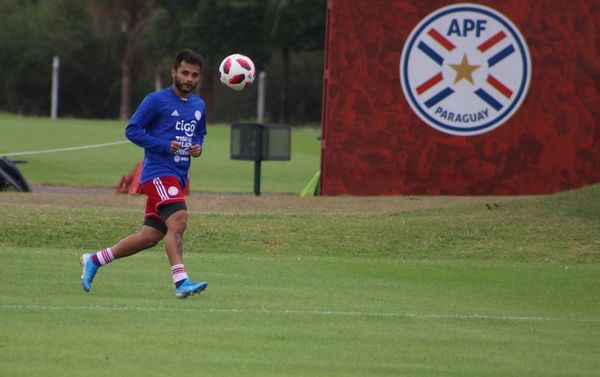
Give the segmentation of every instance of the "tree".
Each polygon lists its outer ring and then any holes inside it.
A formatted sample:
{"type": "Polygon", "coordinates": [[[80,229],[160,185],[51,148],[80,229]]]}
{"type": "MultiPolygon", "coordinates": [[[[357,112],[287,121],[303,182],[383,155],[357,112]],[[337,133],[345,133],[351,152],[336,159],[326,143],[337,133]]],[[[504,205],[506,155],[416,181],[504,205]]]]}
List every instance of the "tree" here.
{"type": "Polygon", "coordinates": [[[121,88],[119,118],[124,121],[130,118],[132,111],[132,70],[136,55],[141,49],[145,34],[164,10],[152,1],[136,0],[91,0],[91,7],[96,29],[108,37],[116,35],[119,39],[118,48],[120,57],[121,79],[121,88]],[[120,33],[113,33],[117,26],[120,33]]]}
{"type": "Polygon", "coordinates": [[[4,73],[0,76],[0,102],[2,110],[26,114],[48,115],[50,110],[51,63],[53,55],[59,55],[61,59],[60,78],[60,93],[59,116],[106,117],[110,109],[115,107],[110,90],[113,79],[117,73],[111,68],[115,65],[104,52],[104,43],[94,35],[91,25],[91,18],[87,3],[76,0],[53,0],[24,2],[15,0],[0,1],[0,64],[4,73]]]}
{"type": "MultiPolygon", "coordinates": [[[[223,94],[220,98],[227,98],[228,102],[234,104],[242,98],[247,99],[247,93],[236,93],[236,96],[230,97],[225,93],[219,91],[218,82],[218,67],[222,58],[233,53],[241,53],[251,57],[258,69],[267,61],[268,54],[261,32],[264,19],[265,9],[264,0],[249,0],[245,1],[233,0],[206,0],[197,3],[194,11],[187,10],[186,15],[182,19],[182,23],[190,26],[182,31],[181,40],[186,45],[202,53],[205,58],[206,68],[203,73],[202,84],[202,93],[206,101],[209,114],[218,114],[217,94],[223,94]]],[[[222,114],[226,117],[233,114],[222,114]]],[[[235,105],[229,108],[237,109],[235,105]]]]}
{"type": "Polygon", "coordinates": [[[295,51],[309,51],[322,50],[324,43],[324,32],[326,8],[326,0],[269,0],[265,28],[267,39],[272,47],[280,51],[282,66],[282,71],[280,91],[280,100],[279,121],[286,124],[288,120],[288,98],[290,75],[291,54],[295,51]]]}
{"type": "Polygon", "coordinates": [[[224,57],[233,53],[242,53],[252,58],[258,70],[267,70],[267,118],[311,122],[319,119],[315,109],[320,109],[323,31],[326,0],[146,0],[1,0],[0,5],[0,65],[4,71],[0,78],[0,110],[24,114],[49,115],[50,106],[51,61],[54,54],[61,57],[59,116],[106,118],[118,117],[128,119],[133,105],[151,90],[158,71],[163,83],[170,83],[169,69],[174,55],[180,48],[188,47],[202,54],[206,62],[199,94],[206,100],[210,121],[230,121],[249,120],[255,117],[257,84],[242,92],[233,92],[218,83],[218,65],[224,57]],[[287,110],[286,101],[295,104],[287,110]]]}

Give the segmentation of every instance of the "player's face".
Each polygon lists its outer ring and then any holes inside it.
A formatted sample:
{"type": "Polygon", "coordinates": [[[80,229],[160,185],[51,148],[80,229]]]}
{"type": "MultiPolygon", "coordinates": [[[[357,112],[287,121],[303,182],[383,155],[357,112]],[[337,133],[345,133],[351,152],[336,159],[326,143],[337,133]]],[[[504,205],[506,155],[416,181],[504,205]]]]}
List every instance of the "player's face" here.
{"type": "Polygon", "coordinates": [[[182,61],[180,65],[175,71],[174,67],[171,71],[171,75],[175,85],[179,91],[180,91],[184,94],[188,94],[193,91],[198,84],[200,79],[200,68],[198,65],[190,64],[184,61],[182,61]]]}

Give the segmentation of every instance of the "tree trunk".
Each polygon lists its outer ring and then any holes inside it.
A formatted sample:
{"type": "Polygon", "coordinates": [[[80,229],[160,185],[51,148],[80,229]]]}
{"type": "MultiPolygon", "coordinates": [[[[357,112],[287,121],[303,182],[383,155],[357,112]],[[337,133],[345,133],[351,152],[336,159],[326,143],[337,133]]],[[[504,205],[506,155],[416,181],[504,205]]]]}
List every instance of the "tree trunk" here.
{"type": "Polygon", "coordinates": [[[123,59],[121,65],[121,94],[120,111],[119,120],[128,120],[131,115],[131,63],[127,57],[128,54],[124,54],[123,59]]]}
{"type": "Polygon", "coordinates": [[[131,84],[132,86],[131,70],[133,58],[132,28],[134,21],[134,14],[127,6],[123,6],[121,10],[121,31],[125,38],[125,44],[121,61],[121,93],[119,117],[120,120],[128,120],[131,114],[131,84]]]}
{"type": "Polygon", "coordinates": [[[122,75],[121,78],[121,89],[120,120],[128,120],[132,114],[132,109],[131,105],[132,99],[132,68],[135,60],[136,52],[144,33],[148,28],[158,10],[144,17],[140,18],[140,9],[134,7],[130,8],[126,6],[122,8],[122,19],[121,30],[125,37],[125,44],[121,64],[122,75]]]}
{"type": "Polygon", "coordinates": [[[162,9],[154,7],[153,3],[139,0],[114,0],[110,1],[102,0],[92,0],[91,3],[92,8],[93,20],[97,29],[101,29],[100,25],[104,25],[109,19],[115,18],[119,18],[120,22],[120,30],[124,45],[120,63],[121,69],[121,93],[119,113],[119,119],[124,120],[128,120],[132,113],[132,109],[131,105],[132,99],[133,72],[132,72],[136,51],[145,32],[148,29],[162,9]]]}

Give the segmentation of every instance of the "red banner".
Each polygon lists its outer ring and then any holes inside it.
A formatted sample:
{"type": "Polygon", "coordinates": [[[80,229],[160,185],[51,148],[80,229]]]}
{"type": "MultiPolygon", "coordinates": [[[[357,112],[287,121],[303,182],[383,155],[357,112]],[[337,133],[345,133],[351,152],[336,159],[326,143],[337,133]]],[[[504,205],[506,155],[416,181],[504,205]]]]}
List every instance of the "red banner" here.
{"type": "Polygon", "coordinates": [[[551,193],[600,182],[600,14],[591,0],[554,0],[550,2],[514,0],[458,4],[441,1],[411,0],[329,0],[324,90],[321,191],[322,195],[387,195],[410,194],[448,195],[495,195],[551,193]]]}

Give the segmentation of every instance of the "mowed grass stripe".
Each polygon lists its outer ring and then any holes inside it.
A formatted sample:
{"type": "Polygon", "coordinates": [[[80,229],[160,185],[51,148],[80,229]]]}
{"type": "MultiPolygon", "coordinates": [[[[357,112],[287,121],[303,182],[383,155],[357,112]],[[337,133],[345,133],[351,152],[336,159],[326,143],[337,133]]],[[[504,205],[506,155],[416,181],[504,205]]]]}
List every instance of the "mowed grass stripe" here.
{"type": "MultiPolygon", "coordinates": [[[[593,321],[599,317],[600,307],[596,295],[600,290],[600,267],[595,265],[549,265],[502,262],[437,261],[408,261],[389,258],[249,255],[245,254],[189,254],[186,265],[190,276],[209,280],[209,289],[202,295],[186,302],[186,310],[230,310],[242,313],[299,313],[329,315],[399,317],[513,320],[572,320],[593,321]],[[218,301],[222,297],[232,301],[218,301]]],[[[172,288],[163,250],[150,250],[102,268],[97,276],[92,294],[82,294],[79,280],[80,270],[77,251],[0,248],[3,258],[3,268],[8,278],[12,269],[18,270],[21,265],[30,266],[21,274],[32,279],[46,279],[46,285],[31,288],[30,293],[35,302],[23,302],[17,297],[24,293],[23,288],[15,295],[6,284],[2,304],[32,305],[36,307],[111,307],[148,308],[147,299],[160,311],[181,310],[180,301],[172,301],[172,288]],[[45,299],[60,291],[73,295],[57,302],[45,299]],[[135,292],[131,298],[128,289],[135,292]]]]}
{"type": "Polygon", "coordinates": [[[0,247],[0,345],[4,345],[0,360],[6,375],[95,375],[162,375],[174,371],[184,374],[266,376],[363,376],[367,375],[456,376],[504,375],[529,376],[594,375],[600,366],[598,358],[600,323],[587,321],[598,317],[598,268],[594,265],[529,264],[520,262],[406,261],[385,257],[280,256],[237,254],[191,254],[186,263],[189,273],[209,280],[208,291],[183,301],[174,298],[164,251],[154,250],[107,265],[98,274],[91,294],[82,293],[79,278],[81,271],[77,263],[80,250],[0,247]],[[28,284],[12,285],[15,276],[28,284]],[[532,320],[537,317],[568,320],[532,320]],[[482,318],[470,318],[477,312],[482,318]]]}
{"type": "Polygon", "coordinates": [[[446,314],[393,313],[373,312],[358,312],[354,311],[346,312],[341,311],[313,310],[309,311],[297,310],[278,310],[262,309],[252,310],[248,309],[226,308],[194,309],[188,308],[166,307],[120,306],[103,306],[99,305],[77,306],[15,305],[6,305],[0,304],[0,309],[6,310],[53,311],[124,311],[157,312],[189,313],[194,314],[239,314],[262,315],[288,315],[292,316],[296,315],[305,316],[309,315],[322,316],[361,317],[406,318],[410,318],[426,320],[475,320],[549,322],[581,322],[600,323],[600,318],[565,318],[543,317],[493,316],[477,314],[464,315],[446,314]]]}

